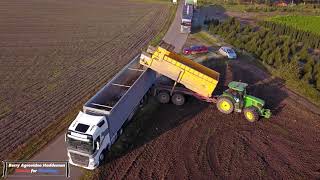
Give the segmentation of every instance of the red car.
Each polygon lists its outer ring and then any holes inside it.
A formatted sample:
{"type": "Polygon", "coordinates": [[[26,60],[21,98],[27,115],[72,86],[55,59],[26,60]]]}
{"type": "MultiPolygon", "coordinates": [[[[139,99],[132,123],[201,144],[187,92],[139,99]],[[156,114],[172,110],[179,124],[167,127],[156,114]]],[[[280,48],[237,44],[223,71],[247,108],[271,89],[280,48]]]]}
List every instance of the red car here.
{"type": "Polygon", "coordinates": [[[200,46],[192,46],[189,48],[184,48],[183,50],[183,54],[187,55],[194,54],[207,53],[208,51],[208,47],[202,45],[200,46]]]}

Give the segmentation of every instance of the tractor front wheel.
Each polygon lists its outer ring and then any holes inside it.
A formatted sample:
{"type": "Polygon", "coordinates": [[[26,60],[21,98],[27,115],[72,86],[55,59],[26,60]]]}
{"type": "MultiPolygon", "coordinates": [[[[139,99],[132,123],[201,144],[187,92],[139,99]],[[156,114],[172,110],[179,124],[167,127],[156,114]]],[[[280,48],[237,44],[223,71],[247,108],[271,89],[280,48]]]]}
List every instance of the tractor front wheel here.
{"type": "Polygon", "coordinates": [[[250,122],[253,122],[258,120],[259,119],[259,115],[257,109],[254,107],[248,107],[250,108],[245,108],[243,112],[244,112],[244,115],[246,119],[250,122]]]}
{"type": "Polygon", "coordinates": [[[219,97],[216,105],[217,105],[218,110],[223,113],[228,114],[232,113],[234,109],[234,105],[232,101],[229,97],[219,97]]]}

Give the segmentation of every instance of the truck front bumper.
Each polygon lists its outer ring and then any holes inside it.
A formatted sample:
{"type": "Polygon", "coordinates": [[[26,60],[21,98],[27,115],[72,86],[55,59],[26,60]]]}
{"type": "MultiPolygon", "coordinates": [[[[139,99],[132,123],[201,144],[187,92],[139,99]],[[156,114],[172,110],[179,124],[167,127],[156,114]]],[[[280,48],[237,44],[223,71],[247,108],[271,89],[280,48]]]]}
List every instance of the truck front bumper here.
{"type": "Polygon", "coordinates": [[[69,159],[69,163],[72,165],[79,167],[86,168],[84,169],[92,170],[96,169],[99,165],[99,163],[91,165],[90,164],[87,166],[80,165],[75,163],[73,163],[71,159],[69,159]]]}
{"type": "Polygon", "coordinates": [[[79,164],[73,162],[71,157],[70,156],[69,151],[68,154],[68,161],[70,164],[75,166],[84,168],[89,170],[93,170],[99,166],[99,162],[91,161],[90,160],[92,160],[93,159],[89,159],[89,164],[88,162],[88,166],[83,165],[79,164]]]}

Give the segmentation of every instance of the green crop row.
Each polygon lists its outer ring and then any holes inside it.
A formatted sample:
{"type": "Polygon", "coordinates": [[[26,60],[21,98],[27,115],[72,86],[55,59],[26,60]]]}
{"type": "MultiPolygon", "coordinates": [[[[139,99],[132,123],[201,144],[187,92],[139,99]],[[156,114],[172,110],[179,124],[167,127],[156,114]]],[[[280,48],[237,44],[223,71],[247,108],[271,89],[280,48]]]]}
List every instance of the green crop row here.
{"type": "Polygon", "coordinates": [[[293,27],[297,29],[318,34],[320,35],[320,16],[301,16],[295,15],[297,16],[276,16],[268,19],[268,20],[276,23],[285,24],[285,25],[293,27]]]}

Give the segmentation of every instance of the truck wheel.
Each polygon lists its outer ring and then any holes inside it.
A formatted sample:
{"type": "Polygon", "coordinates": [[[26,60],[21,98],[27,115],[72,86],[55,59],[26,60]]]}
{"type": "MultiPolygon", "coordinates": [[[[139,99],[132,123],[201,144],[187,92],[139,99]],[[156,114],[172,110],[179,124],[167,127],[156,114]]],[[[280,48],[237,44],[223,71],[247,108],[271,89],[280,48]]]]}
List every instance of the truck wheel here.
{"type": "Polygon", "coordinates": [[[171,98],[172,103],[178,106],[180,106],[184,104],[185,100],[185,99],[184,95],[177,93],[178,94],[174,94],[171,98]]]}
{"type": "Polygon", "coordinates": [[[253,122],[258,120],[259,119],[259,115],[257,109],[254,107],[248,107],[250,108],[245,108],[244,111],[244,115],[246,119],[250,122],[253,122]]]}
{"type": "Polygon", "coordinates": [[[170,101],[170,97],[169,93],[165,91],[161,91],[157,96],[158,101],[163,104],[165,104],[169,102],[170,101]]]}
{"type": "Polygon", "coordinates": [[[219,97],[216,105],[219,111],[223,113],[228,114],[232,113],[234,109],[234,105],[232,101],[229,97],[219,97]]]}
{"type": "Polygon", "coordinates": [[[106,152],[105,148],[100,154],[99,157],[99,164],[101,165],[103,162],[105,158],[106,152]]]}

